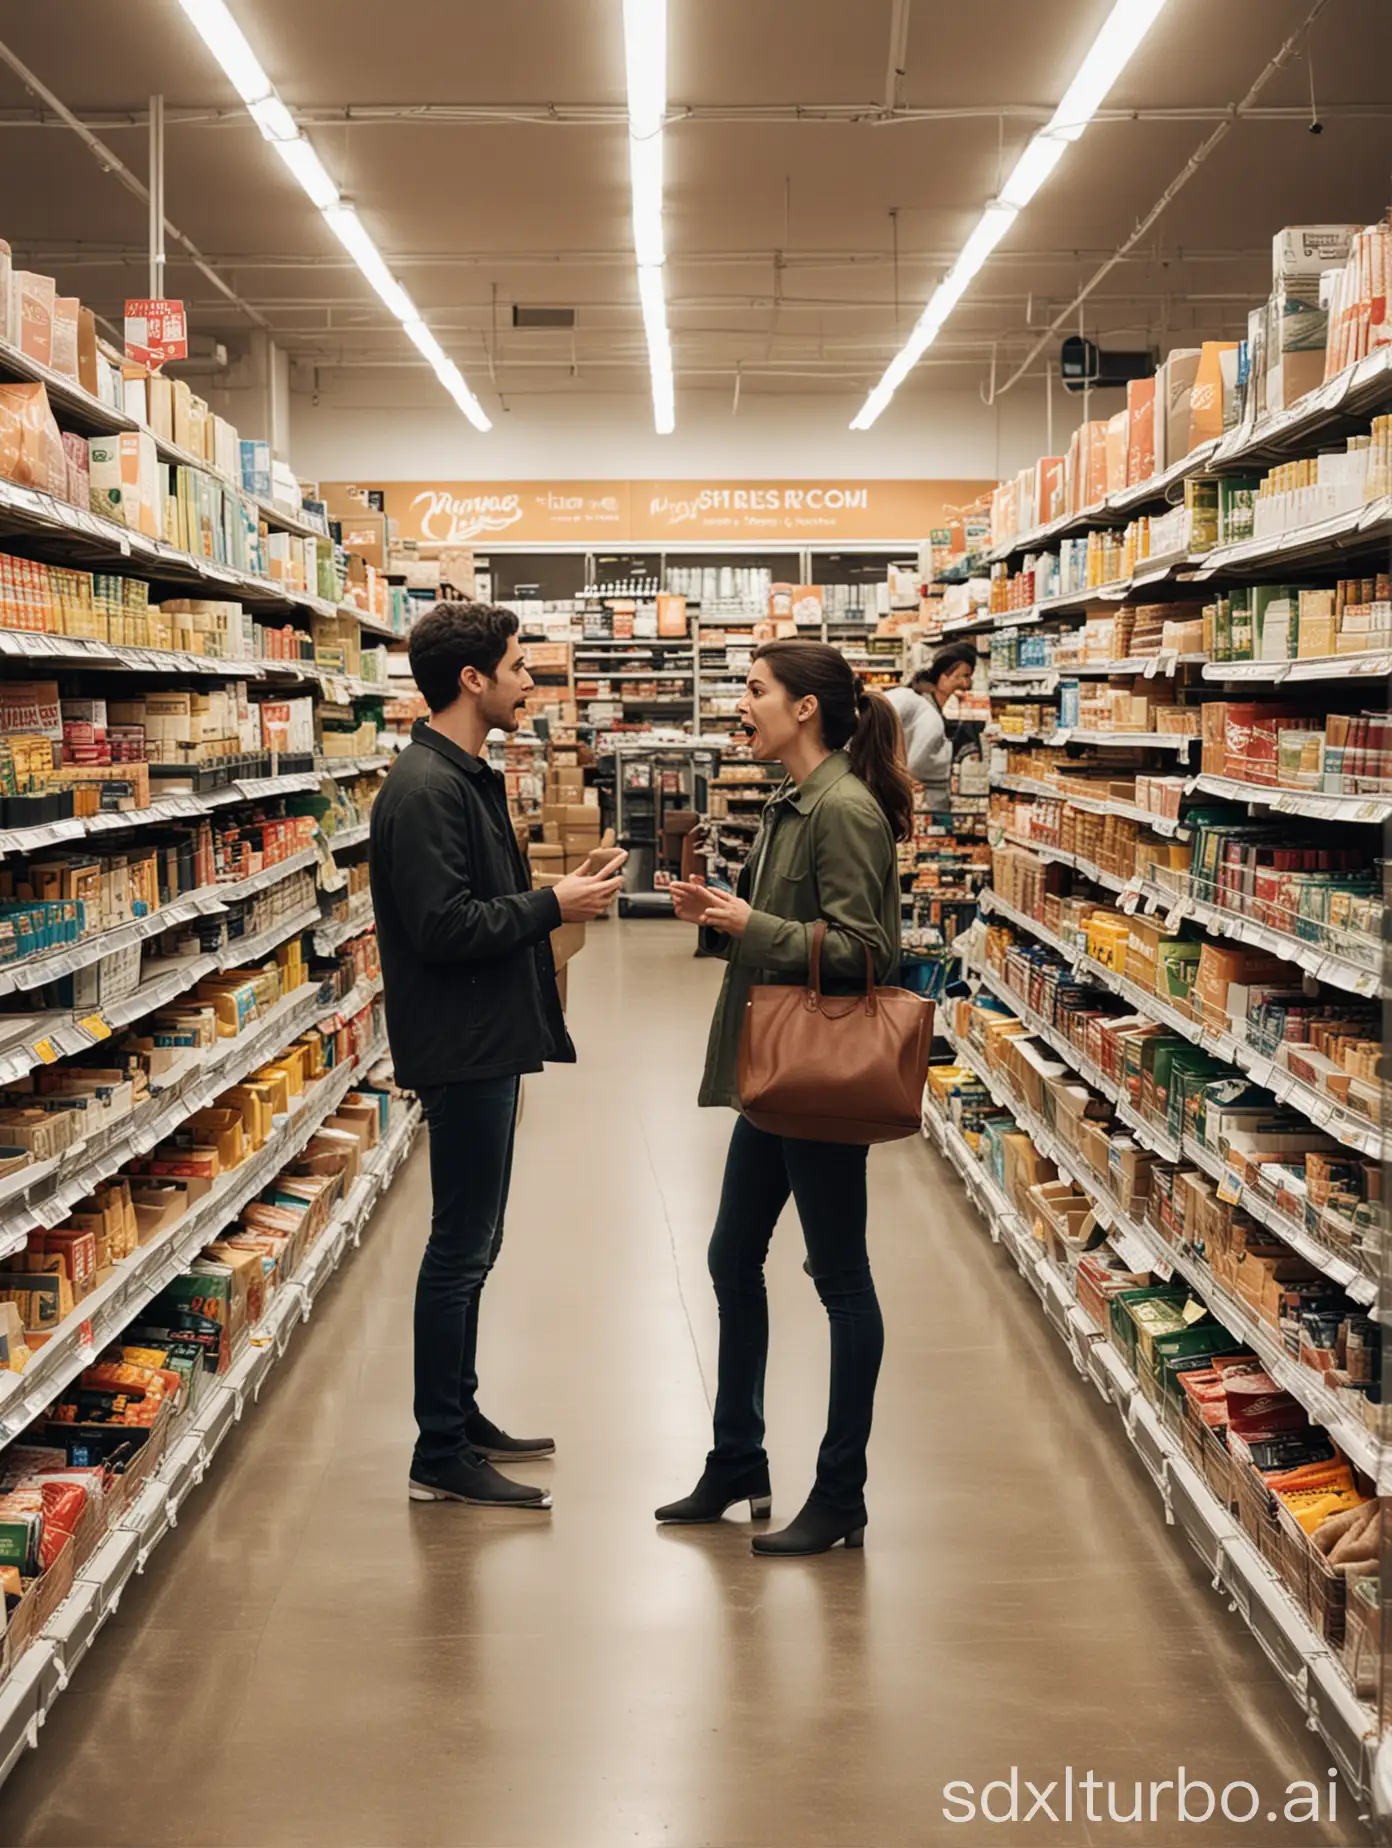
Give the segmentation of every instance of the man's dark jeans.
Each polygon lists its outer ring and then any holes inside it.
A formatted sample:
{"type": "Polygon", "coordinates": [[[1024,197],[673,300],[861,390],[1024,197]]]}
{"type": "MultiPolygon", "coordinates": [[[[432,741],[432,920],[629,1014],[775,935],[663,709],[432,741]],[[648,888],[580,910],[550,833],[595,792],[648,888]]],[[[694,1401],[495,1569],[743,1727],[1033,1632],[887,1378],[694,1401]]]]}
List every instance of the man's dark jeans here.
{"type": "Polygon", "coordinates": [[[465,1425],[476,1408],[478,1319],[481,1291],[501,1247],[511,1171],[519,1079],[514,1076],[423,1088],[419,1093],[428,1127],[433,1204],[431,1230],[419,1272],[414,1311],[415,1417],[419,1429],[413,1463],[423,1469],[437,1468],[470,1452],[465,1425]]]}
{"type": "Polygon", "coordinates": [[[733,1467],[765,1460],[763,1395],[769,1332],[764,1266],[774,1227],[791,1194],[797,1205],[812,1275],[829,1320],[831,1344],[830,1392],[827,1429],[819,1451],[812,1501],[834,1513],[863,1514],[866,1454],[883,1345],[883,1325],[867,1254],[866,1147],[778,1137],[757,1129],[741,1116],[732,1135],[709,1260],[719,1311],[719,1353],[712,1464],[733,1467]]]}

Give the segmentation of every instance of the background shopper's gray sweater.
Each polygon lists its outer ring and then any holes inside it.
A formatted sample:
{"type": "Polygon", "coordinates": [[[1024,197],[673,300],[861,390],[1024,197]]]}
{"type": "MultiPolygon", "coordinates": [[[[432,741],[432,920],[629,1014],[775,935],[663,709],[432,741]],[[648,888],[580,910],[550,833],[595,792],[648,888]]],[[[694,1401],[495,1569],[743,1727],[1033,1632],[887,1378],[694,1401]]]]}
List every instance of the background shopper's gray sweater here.
{"type": "Polygon", "coordinates": [[[907,765],[910,775],[925,787],[931,808],[945,810],[949,805],[953,748],[937,700],[919,695],[910,687],[902,686],[888,690],[886,696],[899,718],[904,737],[907,765]]]}

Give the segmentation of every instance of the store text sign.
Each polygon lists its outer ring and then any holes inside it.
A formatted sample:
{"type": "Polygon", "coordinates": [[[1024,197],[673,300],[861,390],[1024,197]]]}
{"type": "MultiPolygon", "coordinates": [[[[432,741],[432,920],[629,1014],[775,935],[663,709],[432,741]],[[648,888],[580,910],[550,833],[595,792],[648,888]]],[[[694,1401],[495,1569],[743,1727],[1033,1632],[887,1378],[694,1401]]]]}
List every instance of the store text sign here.
{"type": "MultiPolygon", "coordinates": [[[[951,521],[954,511],[994,486],[986,480],[812,480],[753,480],[412,483],[378,483],[400,540],[430,546],[506,544],[677,545],[736,543],[824,544],[918,540],[951,521]]],[[[330,507],[346,490],[345,484],[323,484],[330,507]]]]}
{"type": "Polygon", "coordinates": [[[832,479],[799,481],[663,482],[631,484],[636,541],[663,543],[755,541],[813,544],[921,539],[951,519],[950,511],[990,490],[989,482],[890,480],[862,481],[832,479]]]}

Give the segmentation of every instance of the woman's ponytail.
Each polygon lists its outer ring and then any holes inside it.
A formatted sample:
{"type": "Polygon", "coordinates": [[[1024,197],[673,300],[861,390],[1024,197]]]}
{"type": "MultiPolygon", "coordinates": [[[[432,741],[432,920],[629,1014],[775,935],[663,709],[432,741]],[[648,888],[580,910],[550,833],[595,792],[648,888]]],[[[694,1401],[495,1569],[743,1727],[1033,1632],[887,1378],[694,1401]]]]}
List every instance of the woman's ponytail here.
{"type": "Polygon", "coordinates": [[[895,710],[881,693],[861,686],[858,679],[856,700],[857,714],[856,728],[845,748],[854,771],[873,793],[885,814],[896,840],[906,841],[913,833],[913,785],[906,769],[902,729],[895,710]]]}

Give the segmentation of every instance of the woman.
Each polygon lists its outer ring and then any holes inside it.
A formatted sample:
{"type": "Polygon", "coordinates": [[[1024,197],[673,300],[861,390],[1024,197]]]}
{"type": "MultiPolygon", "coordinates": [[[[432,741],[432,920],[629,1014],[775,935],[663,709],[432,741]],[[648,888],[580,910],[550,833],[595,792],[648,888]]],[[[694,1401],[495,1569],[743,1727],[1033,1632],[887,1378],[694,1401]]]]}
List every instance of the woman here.
{"type": "Polygon", "coordinates": [[[971,685],[978,657],[974,645],[965,642],[948,645],[937,653],[928,667],[914,674],[909,685],[892,689],[887,696],[903,728],[907,766],[911,777],[924,786],[929,810],[940,815],[950,810],[950,780],[953,762],[953,741],[943,715],[948,702],[971,685]]]}
{"type": "MultiPolygon", "coordinates": [[[[910,831],[912,804],[897,718],[882,696],[865,690],[840,652],[825,644],[792,641],[767,643],[755,651],[740,709],[757,759],[782,761],[788,778],[767,806],[735,896],[681,881],[671,887],[678,917],[719,930],[728,966],[714,1016],[700,1103],[738,1108],[737,1065],[746,994],[753,983],[802,983],[808,976],[812,926],[824,919],[823,983],[835,993],[863,989],[868,944],[881,982],[891,979],[900,951],[900,892],[895,841],[910,831]]],[[[781,1137],[758,1130],[741,1116],[733,1130],[709,1261],[721,1321],[713,1448],[694,1493],[655,1512],[661,1523],[710,1523],[747,1498],[754,1518],[767,1518],[772,1504],[762,1408],[769,1325],[763,1267],[774,1226],[791,1193],[802,1222],[810,1270],[831,1322],[831,1404],[812,1494],[789,1528],[753,1539],[756,1554],[801,1555],[864,1543],[866,1453],[884,1334],[866,1247],[866,1147],[781,1137]]]]}

